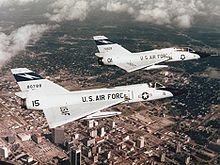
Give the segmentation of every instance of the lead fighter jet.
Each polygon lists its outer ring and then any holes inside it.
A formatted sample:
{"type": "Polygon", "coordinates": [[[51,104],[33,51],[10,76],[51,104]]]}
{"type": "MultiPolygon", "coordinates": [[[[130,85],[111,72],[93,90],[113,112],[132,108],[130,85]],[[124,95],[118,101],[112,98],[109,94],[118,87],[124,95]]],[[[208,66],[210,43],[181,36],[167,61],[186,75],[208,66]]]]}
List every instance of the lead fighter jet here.
{"type": "Polygon", "coordinates": [[[133,53],[124,48],[120,45],[108,39],[107,37],[103,36],[94,36],[93,38],[95,41],[99,51],[99,53],[95,53],[95,54],[98,58],[98,63],[101,65],[115,65],[128,72],[131,72],[142,69],[146,70],[159,69],[168,67],[168,65],[160,64],[163,63],[179,61],[183,61],[197,59],[204,57],[210,56],[209,54],[202,52],[197,52],[193,50],[190,48],[171,48],[157,49],[148,51],[140,52],[133,53]]]}
{"type": "Polygon", "coordinates": [[[85,90],[75,91],[71,92],[60,86],[44,78],[30,70],[26,68],[19,68],[11,70],[21,90],[22,91],[14,94],[21,98],[23,103],[23,107],[34,110],[43,110],[44,113],[50,128],[52,128],[80,119],[92,119],[97,118],[108,117],[118,115],[122,112],[101,112],[100,110],[116,105],[120,103],[130,103],[143,101],[147,101],[171,97],[175,95],[181,94],[182,91],[171,88],[167,88],[157,83],[154,87],[151,87],[147,84],[138,84],[132,85],[122,86],[111,88],[105,88],[85,90]]]}

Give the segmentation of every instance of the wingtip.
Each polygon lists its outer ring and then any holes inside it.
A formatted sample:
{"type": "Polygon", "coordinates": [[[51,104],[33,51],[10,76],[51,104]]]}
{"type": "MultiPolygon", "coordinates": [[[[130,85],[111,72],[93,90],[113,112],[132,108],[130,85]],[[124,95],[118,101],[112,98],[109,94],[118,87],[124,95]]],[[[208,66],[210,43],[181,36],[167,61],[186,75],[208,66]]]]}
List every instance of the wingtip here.
{"type": "Polygon", "coordinates": [[[94,41],[95,40],[108,39],[108,38],[102,35],[96,35],[98,36],[93,36],[94,41]]]}

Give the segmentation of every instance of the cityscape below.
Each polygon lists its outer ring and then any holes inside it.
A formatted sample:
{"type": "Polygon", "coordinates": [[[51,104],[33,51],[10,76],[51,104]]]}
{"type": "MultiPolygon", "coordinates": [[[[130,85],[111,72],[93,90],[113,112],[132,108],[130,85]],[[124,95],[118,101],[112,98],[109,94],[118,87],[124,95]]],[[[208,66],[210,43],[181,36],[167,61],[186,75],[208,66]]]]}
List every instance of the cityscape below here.
{"type": "MultiPolygon", "coordinates": [[[[59,3],[55,0],[51,0],[47,2],[40,2],[36,7],[31,7],[36,1],[32,0],[26,7],[21,1],[18,7],[10,7],[6,8],[0,3],[0,60],[0,164],[31,165],[55,164],[64,165],[88,165],[92,164],[103,165],[155,165],[184,165],[192,165],[203,164],[216,165],[220,164],[220,62],[219,58],[220,46],[219,40],[220,34],[219,17],[218,13],[204,24],[203,17],[194,17],[195,20],[201,19],[188,27],[181,27],[171,24],[137,21],[130,18],[136,18],[131,9],[127,13],[114,12],[116,8],[109,13],[102,8],[87,15],[81,19],[83,13],[73,13],[81,18],[75,20],[71,17],[52,17],[50,12],[45,9],[47,5],[53,1],[58,3],[48,6],[49,10],[59,3]],[[71,91],[104,88],[136,84],[147,83],[151,86],[157,82],[167,87],[179,89],[184,89],[185,93],[181,95],[163,99],[126,104],[119,104],[103,110],[121,112],[121,114],[113,117],[87,120],[79,120],[54,128],[50,129],[47,121],[42,111],[26,109],[22,105],[22,100],[14,94],[20,90],[11,72],[12,68],[28,68],[38,73],[43,77],[71,91]],[[189,47],[194,50],[208,53],[213,56],[190,61],[168,63],[168,68],[150,70],[139,70],[129,73],[116,66],[102,66],[98,64],[98,59],[95,55],[98,51],[93,36],[104,35],[132,52],[137,52],[172,47],[189,47]],[[32,42],[25,42],[25,38],[16,42],[15,38],[26,34],[32,37],[32,42]],[[41,35],[35,36],[31,29],[41,35]],[[42,24],[37,29],[35,24],[42,24]],[[18,28],[26,26],[23,30],[18,28]]],[[[59,10],[54,8],[53,13],[59,10]]],[[[84,14],[89,11],[83,10],[84,14]]]]}

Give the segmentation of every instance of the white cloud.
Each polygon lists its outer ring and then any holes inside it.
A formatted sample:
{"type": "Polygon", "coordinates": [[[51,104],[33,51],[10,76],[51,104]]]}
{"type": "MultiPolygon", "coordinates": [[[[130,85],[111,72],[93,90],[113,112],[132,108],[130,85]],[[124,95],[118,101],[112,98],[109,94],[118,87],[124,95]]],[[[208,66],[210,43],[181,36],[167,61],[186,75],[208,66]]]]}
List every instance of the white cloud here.
{"type": "MultiPolygon", "coordinates": [[[[190,27],[195,21],[197,16],[202,16],[208,18],[214,16],[220,16],[220,0],[212,0],[211,2],[206,0],[51,0],[44,4],[49,4],[47,13],[43,14],[51,21],[60,22],[64,21],[77,20],[83,21],[89,16],[98,11],[117,13],[117,14],[124,13],[128,13],[128,18],[133,19],[137,21],[147,22],[155,24],[163,25],[176,26],[184,28],[190,27]]],[[[24,5],[30,3],[45,2],[45,0],[0,0],[0,6],[18,5],[24,5]]]]}
{"type": "Polygon", "coordinates": [[[48,13],[46,15],[51,21],[62,22],[60,21],[69,20],[84,20],[87,16],[89,9],[89,1],[83,0],[58,0],[56,1],[50,5],[50,8],[52,8],[52,14],[48,13]]]}
{"type": "Polygon", "coordinates": [[[208,7],[207,4],[210,2],[203,0],[184,0],[180,1],[174,0],[158,0],[150,1],[154,3],[152,3],[151,4],[149,0],[142,0],[142,5],[139,6],[135,17],[137,21],[142,21],[163,25],[170,25],[177,26],[183,28],[189,28],[192,24],[195,17],[196,16],[201,15],[205,16],[210,15],[214,15],[215,13],[214,11],[210,13],[210,9],[209,9],[211,6],[208,7]]]}
{"type": "Polygon", "coordinates": [[[51,27],[44,24],[38,25],[33,24],[31,25],[26,25],[17,29],[10,34],[8,35],[4,33],[0,32],[0,65],[1,65],[9,59],[14,56],[21,51],[25,49],[28,44],[36,42],[38,40],[39,40],[43,33],[51,27]]]}
{"type": "Polygon", "coordinates": [[[5,7],[13,5],[22,5],[32,2],[37,2],[40,0],[0,0],[0,7],[5,7]]]}
{"type": "Polygon", "coordinates": [[[119,13],[122,12],[128,12],[130,14],[134,13],[134,11],[133,7],[126,3],[123,3],[119,1],[108,1],[106,5],[104,5],[101,9],[104,11],[115,12],[119,13]]]}
{"type": "Polygon", "coordinates": [[[183,15],[177,16],[174,20],[174,22],[176,22],[178,27],[187,28],[191,27],[193,17],[190,17],[190,16],[186,14],[187,15],[183,15]]]}
{"type": "Polygon", "coordinates": [[[213,0],[211,4],[208,0],[153,0],[135,0],[137,1],[129,0],[92,0],[82,0],[78,1],[74,0],[56,0],[51,6],[52,10],[53,9],[51,13],[47,15],[51,20],[59,22],[65,20],[84,20],[93,10],[98,11],[102,10],[102,11],[119,13],[124,12],[128,13],[128,15],[138,21],[148,22],[157,24],[162,25],[171,25],[186,28],[190,27],[193,23],[194,18],[199,15],[207,16],[220,15],[220,0],[213,0]]]}
{"type": "Polygon", "coordinates": [[[161,8],[155,8],[151,10],[145,9],[143,9],[139,11],[138,15],[136,15],[136,20],[145,22],[144,21],[152,23],[155,23],[160,25],[165,24],[169,24],[171,23],[170,16],[165,11],[160,9],[161,8]]]}

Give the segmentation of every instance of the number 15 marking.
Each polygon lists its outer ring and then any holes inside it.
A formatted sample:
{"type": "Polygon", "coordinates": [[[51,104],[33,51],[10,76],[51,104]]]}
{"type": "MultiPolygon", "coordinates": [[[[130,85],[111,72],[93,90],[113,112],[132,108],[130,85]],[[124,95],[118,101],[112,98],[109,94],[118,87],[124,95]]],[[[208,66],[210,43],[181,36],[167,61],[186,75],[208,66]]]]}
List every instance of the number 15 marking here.
{"type": "Polygon", "coordinates": [[[40,105],[39,100],[36,100],[32,101],[33,108],[34,107],[36,107],[40,105]]]}

